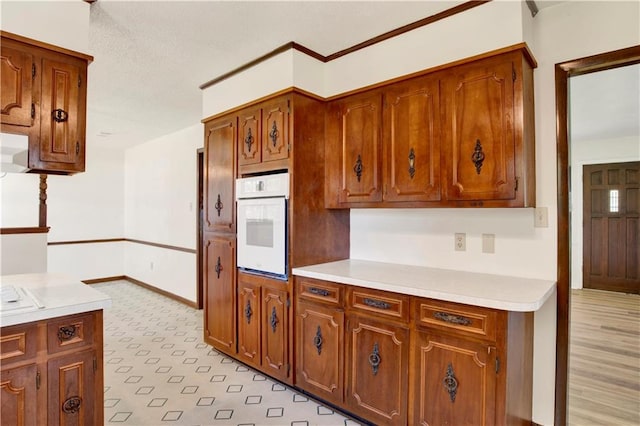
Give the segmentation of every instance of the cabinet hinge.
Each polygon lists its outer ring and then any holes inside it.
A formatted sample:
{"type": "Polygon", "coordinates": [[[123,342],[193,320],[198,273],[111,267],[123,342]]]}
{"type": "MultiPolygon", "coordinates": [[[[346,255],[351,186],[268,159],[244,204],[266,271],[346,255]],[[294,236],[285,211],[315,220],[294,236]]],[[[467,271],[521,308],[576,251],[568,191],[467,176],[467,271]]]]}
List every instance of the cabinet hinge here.
{"type": "Polygon", "coordinates": [[[291,113],[290,104],[290,100],[287,100],[287,113],[289,114],[291,113]]]}
{"type": "Polygon", "coordinates": [[[287,147],[288,152],[292,151],[291,150],[291,144],[289,143],[288,142],[287,147]]]}
{"type": "Polygon", "coordinates": [[[36,67],[35,63],[32,63],[32,78],[35,78],[36,76],[36,67]]]}
{"type": "Polygon", "coordinates": [[[515,191],[518,191],[519,185],[519,177],[516,177],[515,180],[515,191]]]}
{"type": "Polygon", "coordinates": [[[41,383],[41,375],[39,371],[37,371],[36,376],[36,389],[40,389],[41,383]]]}
{"type": "Polygon", "coordinates": [[[500,369],[500,361],[498,357],[496,357],[495,362],[495,372],[498,373],[500,369]]]}
{"type": "Polygon", "coordinates": [[[287,376],[289,376],[290,372],[290,364],[287,363],[286,366],[287,376]]]}
{"type": "Polygon", "coordinates": [[[515,83],[516,79],[516,72],[514,68],[512,68],[512,79],[515,83]]]}
{"type": "Polygon", "coordinates": [[[97,372],[98,369],[97,360],[94,356],[93,361],[93,369],[94,373],[97,372]]]}
{"type": "Polygon", "coordinates": [[[291,305],[290,299],[288,297],[286,300],[286,306],[288,309],[291,305]]]}
{"type": "Polygon", "coordinates": [[[80,88],[82,83],[81,76],[78,76],[78,87],[80,88]]]}
{"type": "Polygon", "coordinates": [[[31,105],[31,119],[35,119],[35,105],[33,102],[31,105]]]}

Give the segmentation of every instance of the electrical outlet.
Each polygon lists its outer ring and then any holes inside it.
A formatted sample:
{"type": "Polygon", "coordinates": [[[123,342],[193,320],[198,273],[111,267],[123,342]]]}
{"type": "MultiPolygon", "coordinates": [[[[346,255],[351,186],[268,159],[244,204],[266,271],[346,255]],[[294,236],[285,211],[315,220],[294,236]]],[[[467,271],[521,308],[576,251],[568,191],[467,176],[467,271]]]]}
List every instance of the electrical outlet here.
{"type": "Polygon", "coordinates": [[[548,217],[548,207],[536,207],[534,210],[534,227],[541,228],[549,228],[548,217]]]}
{"type": "Polygon", "coordinates": [[[464,233],[455,233],[454,238],[454,247],[455,251],[465,251],[466,249],[466,234],[464,233]]]}
{"type": "Polygon", "coordinates": [[[482,252],[485,253],[495,253],[495,235],[493,234],[482,234],[482,252]]]}

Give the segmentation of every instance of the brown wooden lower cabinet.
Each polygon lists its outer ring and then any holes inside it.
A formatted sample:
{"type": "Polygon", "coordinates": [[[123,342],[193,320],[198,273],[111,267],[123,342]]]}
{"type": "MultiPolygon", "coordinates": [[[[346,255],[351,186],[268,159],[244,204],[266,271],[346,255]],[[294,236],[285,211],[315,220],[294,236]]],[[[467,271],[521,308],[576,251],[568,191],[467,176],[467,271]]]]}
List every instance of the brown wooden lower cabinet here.
{"type": "Polygon", "coordinates": [[[352,315],[348,317],[348,338],[347,372],[348,378],[346,403],[348,410],[379,425],[405,425],[407,420],[408,369],[409,351],[409,332],[408,328],[370,318],[352,315]]]}
{"type": "Polygon", "coordinates": [[[204,232],[204,266],[206,280],[204,284],[204,341],[210,344],[215,348],[231,355],[236,354],[236,269],[235,250],[236,242],[235,235],[204,232]]]}
{"type": "Polygon", "coordinates": [[[103,423],[103,331],[102,310],[1,328],[0,343],[0,398],[2,402],[0,425],[82,425],[91,426],[103,423]]]}
{"type": "Polygon", "coordinates": [[[238,272],[238,359],[281,381],[292,384],[289,351],[289,342],[290,330],[289,317],[290,305],[288,283],[261,276],[238,272]]]}
{"type": "Polygon", "coordinates": [[[413,424],[420,425],[495,425],[495,403],[497,374],[494,369],[496,364],[496,348],[484,344],[437,334],[416,332],[415,336],[413,369],[415,391],[414,395],[413,424]]]}
{"type": "Polygon", "coordinates": [[[296,363],[295,386],[356,416],[378,425],[501,425],[530,424],[532,414],[533,312],[512,312],[398,294],[296,276],[296,351],[294,359],[296,363]]]}

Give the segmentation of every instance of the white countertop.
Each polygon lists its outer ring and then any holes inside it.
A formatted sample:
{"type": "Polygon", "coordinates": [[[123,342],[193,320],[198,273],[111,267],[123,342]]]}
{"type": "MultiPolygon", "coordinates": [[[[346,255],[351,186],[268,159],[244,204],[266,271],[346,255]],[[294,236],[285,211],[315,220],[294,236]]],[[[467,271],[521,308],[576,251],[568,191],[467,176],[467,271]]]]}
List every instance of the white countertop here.
{"type": "Polygon", "coordinates": [[[0,290],[6,290],[9,286],[13,286],[21,298],[19,302],[0,303],[0,326],[8,326],[53,318],[63,316],[103,309],[111,306],[111,300],[109,296],[74,278],[64,274],[40,273],[38,274],[28,274],[6,275],[0,276],[0,290]],[[11,305],[16,303],[20,303],[19,309],[11,305]],[[26,292],[21,291],[26,288],[26,292]]]}
{"type": "Polygon", "coordinates": [[[352,259],[294,268],[293,275],[319,279],[345,284],[429,298],[509,311],[529,312],[538,310],[556,291],[555,281],[508,276],[385,263],[352,259]]]}

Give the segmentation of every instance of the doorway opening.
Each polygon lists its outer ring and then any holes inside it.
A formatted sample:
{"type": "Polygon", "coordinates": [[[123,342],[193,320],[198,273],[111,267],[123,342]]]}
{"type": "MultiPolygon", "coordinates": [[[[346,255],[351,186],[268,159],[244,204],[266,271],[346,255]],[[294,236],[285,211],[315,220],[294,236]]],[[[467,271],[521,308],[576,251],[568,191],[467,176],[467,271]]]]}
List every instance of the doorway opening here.
{"type": "Polygon", "coordinates": [[[558,221],[557,244],[557,322],[556,345],[555,421],[557,425],[567,424],[568,379],[569,344],[569,316],[571,285],[571,265],[570,248],[571,244],[569,203],[570,197],[570,162],[568,90],[568,77],[640,63],[640,45],[628,48],[556,64],[555,69],[555,78],[557,146],[557,215],[558,221]]]}

